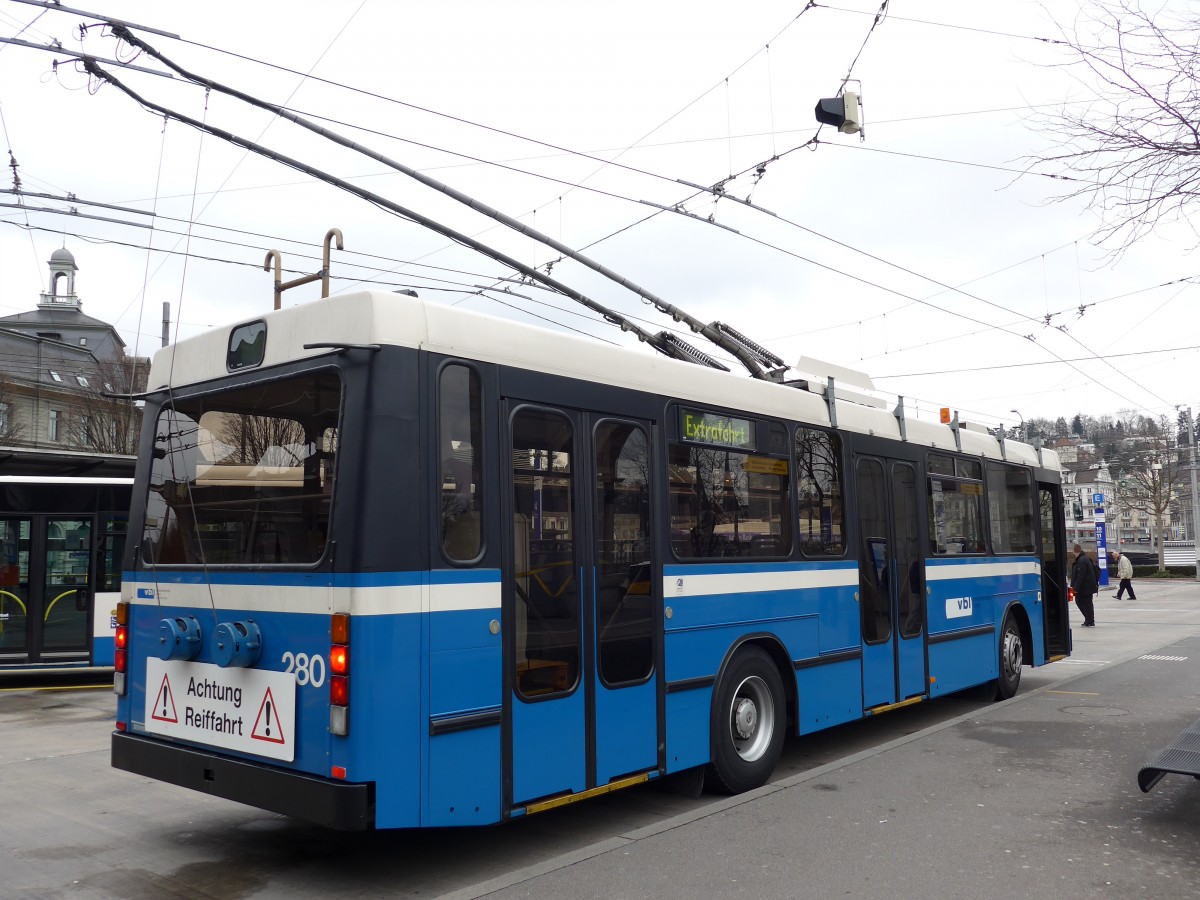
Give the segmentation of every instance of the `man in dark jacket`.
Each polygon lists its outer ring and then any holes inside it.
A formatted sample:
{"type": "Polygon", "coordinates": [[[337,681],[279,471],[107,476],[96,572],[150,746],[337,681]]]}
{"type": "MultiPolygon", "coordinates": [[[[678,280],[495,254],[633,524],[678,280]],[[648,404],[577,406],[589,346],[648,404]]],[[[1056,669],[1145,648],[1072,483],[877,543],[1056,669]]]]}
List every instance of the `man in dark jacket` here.
{"type": "Polygon", "coordinates": [[[1081,544],[1077,542],[1073,545],[1074,558],[1071,569],[1071,586],[1074,590],[1076,606],[1084,617],[1083,626],[1095,627],[1093,598],[1098,588],[1098,579],[1096,573],[1096,566],[1088,555],[1084,553],[1081,544]]]}

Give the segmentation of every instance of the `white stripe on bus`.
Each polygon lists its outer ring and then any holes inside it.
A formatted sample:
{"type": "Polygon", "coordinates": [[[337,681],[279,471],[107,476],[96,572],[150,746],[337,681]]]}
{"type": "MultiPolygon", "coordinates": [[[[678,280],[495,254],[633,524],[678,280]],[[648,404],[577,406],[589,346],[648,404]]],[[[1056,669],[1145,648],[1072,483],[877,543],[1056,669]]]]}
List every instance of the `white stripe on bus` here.
{"type": "Polygon", "coordinates": [[[859,581],[858,568],[832,568],[828,569],[764,572],[708,573],[663,575],[663,597],[668,598],[722,594],[739,594],[791,590],[857,586],[859,581]]]}
{"type": "Polygon", "coordinates": [[[164,585],[157,589],[158,599],[130,596],[130,602],[136,605],[205,610],[215,606],[218,610],[235,609],[240,611],[309,614],[331,614],[336,608],[357,616],[397,615],[495,609],[500,609],[500,582],[482,582],[428,586],[410,585],[348,588],[254,585],[211,585],[211,596],[206,585],[164,585]]]}
{"type": "Polygon", "coordinates": [[[926,582],[954,579],[992,577],[1011,575],[1040,574],[1040,565],[1036,562],[1024,561],[997,563],[993,562],[981,563],[966,562],[926,567],[926,582]]]}

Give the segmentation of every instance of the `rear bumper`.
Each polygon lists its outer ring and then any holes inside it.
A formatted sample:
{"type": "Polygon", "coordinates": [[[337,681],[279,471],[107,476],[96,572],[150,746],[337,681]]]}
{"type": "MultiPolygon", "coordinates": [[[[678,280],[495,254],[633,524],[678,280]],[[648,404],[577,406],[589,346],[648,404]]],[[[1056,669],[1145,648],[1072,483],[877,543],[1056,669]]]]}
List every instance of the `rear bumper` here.
{"type": "Polygon", "coordinates": [[[363,830],[375,828],[374,784],[341,782],[248,761],[128,733],[113,732],[111,762],[113,767],[215,796],[342,830],[363,830]]]}

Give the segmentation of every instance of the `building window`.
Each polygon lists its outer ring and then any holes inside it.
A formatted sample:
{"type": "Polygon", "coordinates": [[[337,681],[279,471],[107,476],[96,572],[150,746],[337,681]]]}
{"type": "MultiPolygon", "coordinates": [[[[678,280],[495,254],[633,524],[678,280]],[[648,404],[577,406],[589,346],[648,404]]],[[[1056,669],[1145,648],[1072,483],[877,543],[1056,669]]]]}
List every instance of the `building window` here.
{"type": "Polygon", "coordinates": [[[86,346],[87,344],[87,338],[82,336],[79,340],[79,345],[82,346],[86,346]]]}
{"type": "Polygon", "coordinates": [[[52,370],[48,370],[51,377],[55,382],[62,382],[61,376],[56,371],[52,370]]]}
{"type": "Polygon", "coordinates": [[[81,375],[75,375],[76,379],[80,386],[85,387],[85,388],[90,387],[88,380],[85,376],[81,375]]]}
{"type": "Polygon", "coordinates": [[[53,442],[59,442],[59,428],[60,416],[59,411],[53,409],[49,411],[48,434],[48,439],[53,442]]]}

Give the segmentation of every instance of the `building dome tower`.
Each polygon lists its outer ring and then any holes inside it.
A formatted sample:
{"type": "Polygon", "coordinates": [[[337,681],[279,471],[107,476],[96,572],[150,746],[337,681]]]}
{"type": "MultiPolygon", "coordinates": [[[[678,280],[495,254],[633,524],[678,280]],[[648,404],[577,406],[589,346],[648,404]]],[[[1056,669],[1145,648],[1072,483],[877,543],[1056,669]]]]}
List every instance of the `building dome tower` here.
{"type": "Polygon", "coordinates": [[[50,272],[49,291],[41,294],[38,306],[42,309],[81,309],[81,303],[75,292],[75,273],[78,269],[74,256],[64,247],[54,250],[48,263],[50,272]]]}

